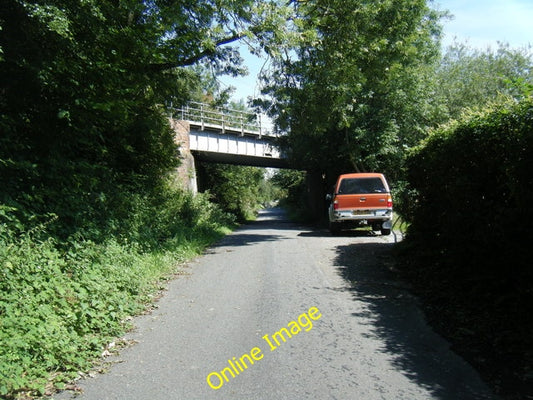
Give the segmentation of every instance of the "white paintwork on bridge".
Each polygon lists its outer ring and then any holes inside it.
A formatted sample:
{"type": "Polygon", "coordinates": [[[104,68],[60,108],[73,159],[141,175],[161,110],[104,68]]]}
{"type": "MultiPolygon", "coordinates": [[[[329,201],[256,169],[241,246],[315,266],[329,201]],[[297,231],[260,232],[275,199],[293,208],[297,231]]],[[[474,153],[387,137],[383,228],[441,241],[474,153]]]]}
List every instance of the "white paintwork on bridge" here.
{"type": "Polygon", "coordinates": [[[274,144],[279,134],[271,132],[272,124],[264,124],[260,116],[252,113],[222,108],[214,108],[206,104],[192,103],[182,108],[170,111],[173,118],[180,119],[188,124],[188,148],[193,154],[195,158],[209,162],[213,162],[264,167],[285,168],[288,164],[286,158],[274,144]]]}
{"type": "Polygon", "coordinates": [[[269,137],[265,136],[242,134],[238,132],[230,132],[227,129],[224,134],[220,131],[202,130],[195,127],[191,126],[189,137],[190,150],[195,151],[201,151],[221,153],[248,156],[274,158],[278,159],[281,158],[279,150],[270,143],[272,143],[269,137]]]}

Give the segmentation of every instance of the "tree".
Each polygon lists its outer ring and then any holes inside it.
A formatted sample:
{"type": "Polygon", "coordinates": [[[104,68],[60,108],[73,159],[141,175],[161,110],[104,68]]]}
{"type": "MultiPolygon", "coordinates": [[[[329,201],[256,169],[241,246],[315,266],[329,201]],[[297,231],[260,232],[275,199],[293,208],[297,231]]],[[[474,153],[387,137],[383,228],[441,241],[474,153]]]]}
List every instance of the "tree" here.
{"type": "Polygon", "coordinates": [[[252,219],[263,201],[268,199],[264,198],[265,193],[261,193],[265,179],[263,168],[241,166],[224,164],[215,164],[207,163],[199,166],[200,180],[205,188],[211,193],[213,201],[218,204],[225,210],[233,214],[241,221],[252,219]]]}
{"type": "Polygon", "coordinates": [[[463,43],[455,43],[448,47],[440,62],[436,66],[435,75],[435,94],[442,106],[443,114],[440,122],[445,122],[449,119],[459,119],[465,109],[481,109],[491,102],[500,100],[509,97],[518,101],[531,95],[533,86],[533,54],[530,48],[513,49],[508,44],[500,43],[496,50],[489,49],[481,50],[470,47],[463,43]]]}
{"type": "Polygon", "coordinates": [[[277,10],[274,4],[252,0],[185,2],[174,0],[89,0],[81,2],[72,0],[6,0],[0,11],[0,69],[0,169],[1,201],[28,212],[28,216],[52,212],[59,215],[63,225],[74,227],[91,221],[108,220],[107,211],[118,207],[128,200],[116,192],[145,191],[155,186],[176,165],[175,146],[163,104],[184,104],[194,92],[200,80],[192,66],[205,62],[212,65],[216,73],[242,73],[240,55],[230,44],[244,37],[261,39],[263,29],[269,29],[277,10]]]}
{"type": "Polygon", "coordinates": [[[440,14],[429,9],[424,0],[405,0],[366,2],[357,0],[329,1],[316,0],[298,3],[296,10],[298,18],[293,24],[303,40],[286,58],[277,60],[277,70],[268,77],[266,90],[274,99],[272,109],[277,116],[277,123],[281,129],[290,131],[282,143],[297,167],[325,172],[331,181],[339,172],[351,170],[360,171],[381,169],[394,174],[403,156],[403,146],[413,146],[423,135],[431,108],[424,105],[426,82],[424,74],[417,73],[437,57],[440,31],[438,21],[440,14]]]}
{"type": "Polygon", "coordinates": [[[280,169],[272,176],[271,181],[275,187],[279,188],[280,194],[281,205],[291,210],[293,214],[299,214],[295,217],[304,217],[302,210],[307,209],[307,203],[306,198],[307,194],[306,173],[302,171],[284,169],[280,169]]]}

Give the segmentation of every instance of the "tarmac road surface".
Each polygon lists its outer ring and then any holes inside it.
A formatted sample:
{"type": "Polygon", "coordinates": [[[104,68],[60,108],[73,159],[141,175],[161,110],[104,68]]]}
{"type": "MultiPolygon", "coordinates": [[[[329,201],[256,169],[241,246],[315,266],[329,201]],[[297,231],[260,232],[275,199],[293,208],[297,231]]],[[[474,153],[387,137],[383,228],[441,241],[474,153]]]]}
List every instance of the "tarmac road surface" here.
{"type": "MultiPolygon", "coordinates": [[[[428,327],[414,297],[389,271],[394,236],[383,237],[363,231],[333,238],[326,230],[316,230],[287,222],[279,209],[261,211],[258,221],[244,226],[225,238],[185,268],[186,274],[174,280],[154,311],[135,320],[136,329],[126,337],[138,343],[109,358],[112,363],[109,372],[78,382],[82,391],[79,400],[134,399],[161,400],[177,399],[192,400],[222,399],[243,400],[315,399],[362,400],[492,399],[496,398],[469,365],[449,349],[449,344],[428,327]]],[[[55,399],[70,399],[74,393],[62,392],[55,399]]]]}

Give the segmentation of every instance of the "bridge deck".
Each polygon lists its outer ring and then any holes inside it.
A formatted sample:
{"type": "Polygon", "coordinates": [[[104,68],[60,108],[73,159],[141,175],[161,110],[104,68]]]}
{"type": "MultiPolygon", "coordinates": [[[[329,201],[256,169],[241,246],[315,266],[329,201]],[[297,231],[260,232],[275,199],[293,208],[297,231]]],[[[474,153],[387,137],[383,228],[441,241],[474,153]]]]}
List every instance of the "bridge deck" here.
{"type": "Polygon", "coordinates": [[[254,114],[226,109],[214,110],[207,105],[194,103],[193,107],[189,106],[174,112],[175,118],[186,121],[189,126],[188,139],[189,149],[197,158],[213,162],[283,168],[287,166],[287,162],[274,143],[277,135],[265,130],[261,123],[261,119],[254,114]]]}

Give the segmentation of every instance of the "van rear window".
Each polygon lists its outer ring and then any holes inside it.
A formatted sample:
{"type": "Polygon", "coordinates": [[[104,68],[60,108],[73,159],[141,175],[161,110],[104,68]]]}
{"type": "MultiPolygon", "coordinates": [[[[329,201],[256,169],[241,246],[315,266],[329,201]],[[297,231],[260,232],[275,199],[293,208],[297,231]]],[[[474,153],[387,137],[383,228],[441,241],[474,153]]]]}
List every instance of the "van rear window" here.
{"type": "Polygon", "coordinates": [[[386,189],[381,179],[376,177],[377,178],[348,178],[342,179],[340,184],[338,194],[357,194],[380,193],[386,193],[386,189]]]}

